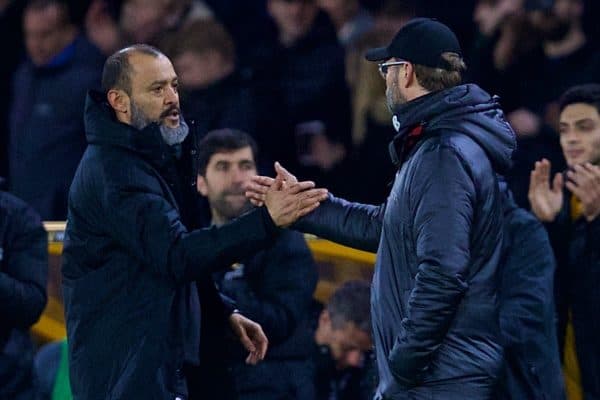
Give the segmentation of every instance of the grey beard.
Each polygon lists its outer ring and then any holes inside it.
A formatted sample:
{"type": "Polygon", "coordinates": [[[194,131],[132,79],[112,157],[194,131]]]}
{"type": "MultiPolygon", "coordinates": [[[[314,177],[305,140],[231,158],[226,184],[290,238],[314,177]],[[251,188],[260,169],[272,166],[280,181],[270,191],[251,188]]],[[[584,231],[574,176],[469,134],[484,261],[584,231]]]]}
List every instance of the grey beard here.
{"type": "MultiPolygon", "coordinates": [[[[186,123],[181,114],[180,115],[180,122],[178,127],[174,128],[170,128],[163,123],[159,122],[159,127],[163,141],[170,146],[182,143],[189,133],[189,127],[186,123]]],[[[131,125],[139,130],[143,130],[147,126],[153,122],[155,122],[148,118],[140,108],[132,100],[131,105],[131,125]]]]}
{"type": "Polygon", "coordinates": [[[188,135],[189,131],[189,127],[181,115],[180,116],[180,121],[178,126],[174,128],[169,127],[164,124],[159,124],[160,131],[163,139],[167,145],[171,146],[182,143],[188,135]]]}
{"type": "Polygon", "coordinates": [[[396,112],[397,107],[406,103],[407,102],[403,95],[399,91],[396,86],[395,88],[387,88],[386,91],[386,101],[388,110],[392,113],[396,112]],[[397,95],[395,97],[394,89],[397,95]]]}
{"type": "Polygon", "coordinates": [[[142,130],[152,122],[145,114],[136,104],[134,101],[131,101],[131,125],[137,129],[142,130]]]}

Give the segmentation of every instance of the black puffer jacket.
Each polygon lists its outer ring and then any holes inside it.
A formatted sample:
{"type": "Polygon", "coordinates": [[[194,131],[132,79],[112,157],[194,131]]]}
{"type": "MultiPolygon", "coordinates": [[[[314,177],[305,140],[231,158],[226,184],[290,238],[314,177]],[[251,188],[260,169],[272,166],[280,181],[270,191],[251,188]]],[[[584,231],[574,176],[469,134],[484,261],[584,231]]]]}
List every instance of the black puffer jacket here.
{"type": "MultiPolygon", "coordinates": [[[[192,187],[181,177],[192,172],[178,161],[173,150],[164,143],[157,125],[153,123],[141,131],[116,121],[101,96],[88,96],[85,115],[86,133],[89,144],[76,173],[69,195],[69,210],[62,270],[69,350],[70,381],[74,399],[173,399],[177,396],[187,398],[187,391],[182,367],[200,362],[212,351],[217,354],[223,348],[211,342],[206,327],[223,326],[223,330],[213,330],[212,336],[223,336],[228,308],[221,302],[211,278],[211,274],[267,246],[278,232],[265,209],[257,209],[220,228],[190,230],[193,225],[188,199],[192,187]],[[200,326],[200,311],[204,323],[200,326]]],[[[191,154],[184,141],[182,161],[191,154]]]]}
{"type": "Polygon", "coordinates": [[[393,147],[401,150],[408,134],[420,125],[425,131],[412,150],[399,159],[402,163],[386,203],[379,207],[349,203],[333,197],[300,223],[298,228],[347,245],[378,252],[372,290],[372,320],[380,381],[378,393],[386,398],[398,399],[409,394],[413,398],[488,398],[503,362],[499,336],[496,274],[502,249],[503,221],[501,198],[495,173],[507,171],[515,144],[513,131],[505,121],[497,101],[475,85],[463,85],[421,97],[401,107],[393,118],[398,133],[393,147]]]}
{"type": "Polygon", "coordinates": [[[47,296],[46,289],[48,269],[47,236],[39,216],[32,208],[19,199],[4,191],[0,191],[0,322],[0,395],[0,399],[11,399],[26,400],[35,398],[32,375],[34,348],[28,330],[39,318],[46,304],[47,296]]]}

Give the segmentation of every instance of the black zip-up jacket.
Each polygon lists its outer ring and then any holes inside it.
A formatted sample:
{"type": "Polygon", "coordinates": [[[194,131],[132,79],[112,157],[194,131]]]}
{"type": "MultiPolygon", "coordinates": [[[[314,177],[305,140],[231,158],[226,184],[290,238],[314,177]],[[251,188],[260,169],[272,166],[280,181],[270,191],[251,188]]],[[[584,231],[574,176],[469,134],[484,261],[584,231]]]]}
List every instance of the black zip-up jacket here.
{"type": "Polygon", "coordinates": [[[39,318],[46,304],[47,296],[46,289],[48,270],[47,236],[39,216],[33,209],[21,200],[6,192],[0,190],[0,322],[0,399],[32,399],[36,397],[33,391],[33,346],[28,330],[39,318]]]}
{"type": "Polygon", "coordinates": [[[501,198],[495,173],[508,170],[515,145],[514,133],[505,120],[496,100],[475,85],[462,85],[421,97],[402,106],[394,116],[394,124],[398,133],[391,147],[401,149],[409,132],[419,125],[424,128],[424,133],[411,151],[403,157],[387,202],[380,207],[346,202],[333,196],[299,224],[298,228],[353,247],[378,252],[372,287],[371,307],[374,339],[380,380],[377,395],[392,399],[404,398],[407,394],[416,398],[488,398],[502,365],[502,352],[499,335],[497,292],[497,272],[502,248],[503,224],[501,198]]]}
{"type": "MultiPolygon", "coordinates": [[[[75,399],[174,399],[177,395],[186,398],[187,390],[182,370],[183,364],[198,364],[200,344],[200,311],[203,317],[202,334],[206,325],[223,324],[231,309],[223,304],[210,277],[212,273],[268,245],[278,231],[264,208],[255,210],[220,228],[191,230],[191,213],[182,204],[192,204],[184,199],[192,188],[178,172],[178,165],[173,150],[163,142],[158,125],[152,124],[140,131],[116,120],[100,94],[89,93],[85,113],[86,135],[89,145],[77,170],[69,195],[69,212],[63,256],[63,284],[68,337],[71,386],[75,399]]],[[[184,141],[182,158],[192,152],[184,141]]]]}

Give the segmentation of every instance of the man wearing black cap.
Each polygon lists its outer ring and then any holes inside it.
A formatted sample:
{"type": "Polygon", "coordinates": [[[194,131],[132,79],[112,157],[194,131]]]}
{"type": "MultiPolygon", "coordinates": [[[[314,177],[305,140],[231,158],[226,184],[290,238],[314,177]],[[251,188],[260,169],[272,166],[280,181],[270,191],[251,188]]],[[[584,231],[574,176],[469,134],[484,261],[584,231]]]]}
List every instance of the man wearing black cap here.
{"type": "MultiPolygon", "coordinates": [[[[502,364],[502,350],[499,336],[496,277],[502,246],[502,207],[496,174],[507,171],[515,144],[514,133],[506,121],[496,99],[475,85],[461,85],[461,75],[465,68],[457,39],[449,28],[434,20],[418,18],[409,22],[399,31],[389,46],[369,51],[366,59],[381,62],[380,71],[386,80],[388,105],[393,113],[393,124],[397,134],[389,146],[390,154],[398,169],[390,195],[383,206],[375,206],[353,203],[331,196],[313,212],[296,224],[295,228],[357,248],[377,252],[371,299],[373,332],[379,376],[377,399],[487,399],[492,397],[495,382],[502,364]]],[[[264,188],[272,183],[270,178],[256,177],[248,195],[257,203],[262,202],[264,188]]],[[[296,178],[277,164],[278,177],[292,183],[296,178]]]]}

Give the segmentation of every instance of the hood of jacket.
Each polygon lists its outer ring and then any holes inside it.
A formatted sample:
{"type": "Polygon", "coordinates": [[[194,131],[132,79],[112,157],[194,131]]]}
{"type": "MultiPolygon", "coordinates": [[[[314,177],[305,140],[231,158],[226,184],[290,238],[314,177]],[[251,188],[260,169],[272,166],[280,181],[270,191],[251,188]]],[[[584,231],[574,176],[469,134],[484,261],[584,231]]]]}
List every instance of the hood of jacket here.
{"type": "Polygon", "coordinates": [[[403,140],[412,129],[419,125],[423,126],[425,135],[434,135],[436,131],[447,130],[454,131],[466,134],[479,144],[489,157],[496,172],[505,173],[511,166],[513,153],[516,147],[516,141],[514,132],[506,120],[499,104],[499,97],[491,96],[477,85],[473,84],[465,84],[444,90],[431,93],[404,104],[397,108],[392,120],[394,127],[398,133],[393,141],[403,140]]]}

